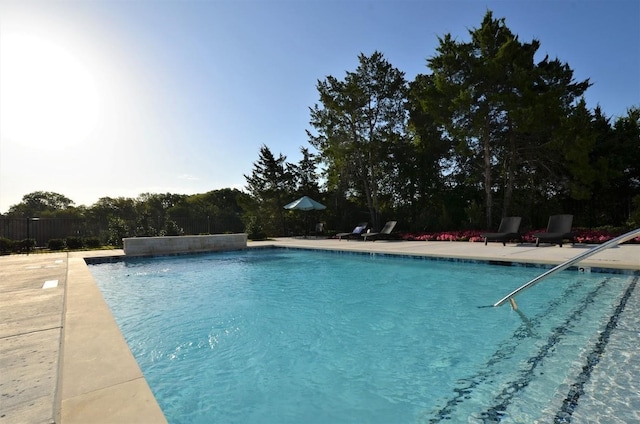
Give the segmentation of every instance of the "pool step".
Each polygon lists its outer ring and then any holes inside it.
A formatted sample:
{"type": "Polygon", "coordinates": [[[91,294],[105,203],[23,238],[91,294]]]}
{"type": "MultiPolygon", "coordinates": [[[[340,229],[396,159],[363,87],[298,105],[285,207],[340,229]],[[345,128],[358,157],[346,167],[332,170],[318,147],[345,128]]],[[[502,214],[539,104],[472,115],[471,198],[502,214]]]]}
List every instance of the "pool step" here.
{"type": "MultiPolygon", "coordinates": [[[[435,413],[431,422],[437,422],[441,420],[466,421],[471,418],[486,422],[498,422],[511,415],[510,410],[522,410],[519,405],[523,403],[533,403],[550,404],[557,394],[549,393],[548,386],[565,388],[560,397],[568,397],[569,385],[563,382],[570,376],[568,381],[575,381],[580,369],[576,366],[566,369],[566,361],[561,361],[562,355],[575,356],[575,350],[593,346],[593,340],[586,344],[582,330],[580,335],[575,329],[593,326],[593,332],[597,334],[599,323],[590,322],[586,312],[594,307],[601,308],[597,301],[599,293],[606,287],[609,277],[600,282],[587,293],[580,294],[584,298],[572,310],[561,312],[567,299],[579,293],[579,282],[568,286],[563,294],[550,303],[545,311],[530,319],[522,314],[523,323],[514,333],[513,337],[503,343],[486,363],[486,367],[473,376],[460,382],[454,396],[446,402],[444,407],[435,413]],[[559,313],[567,317],[550,330],[540,329],[544,318],[559,313]],[[520,364],[517,370],[510,367],[505,361],[514,361],[520,364]],[[523,356],[524,349],[535,349],[536,354],[523,356]],[[492,401],[486,402],[487,392],[493,392],[492,401]],[[538,332],[550,335],[542,339],[537,336],[538,332]],[[469,410],[477,410],[470,416],[469,410]],[[485,401],[480,400],[483,396],[485,401]]],[[[541,417],[520,417],[513,422],[524,422],[541,417]]],[[[547,412],[553,416],[560,407],[556,406],[553,412],[547,412]]]]}
{"type": "MultiPolygon", "coordinates": [[[[584,422],[584,418],[595,419],[594,411],[590,410],[587,414],[580,414],[574,415],[575,411],[583,412],[578,409],[581,404],[581,400],[585,399],[586,388],[588,384],[593,384],[592,376],[597,373],[598,366],[604,358],[605,350],[620,322],[628,302],[633,298],[636,287],[640,277],[636,276],[631,281],[604,330],[600,334],[597,341],[586,357],[580,373],[570,388],[555,416],[555,423],[573,423],[573,418],[577,418],[576,422],[584,422]]],[[[611,395],[610,386],[603,390],[595,390],[590,393],[599,393],[604,392],[609,393],[608,403],[615,402],[611,395]]],[[[609,368],[615,370],[626,369],[620,361],[616,361],[615,365],[609,368]]],[[[612,422],[616,421],[611,415],[612,408],[607,408],[609,412],[606,418],[612,422]]],[[[626,387],[628,393],[632,393],[632,397],[637,398],[637,392],[633,393],[630,387],[626,387]]],[[[595,409],[600,413],[603,411],[602,404],[595,409]]],[[[634,326],[626,330],[637,331],[638,327],[634,326]]],[[[637,303],[640,294],[635,294],[634,299],[637,303]]],[[[636,350],[635,345],[630,354],[636,350]]],[[[593,403],[591,398],[586,402],[593,403]]]]}

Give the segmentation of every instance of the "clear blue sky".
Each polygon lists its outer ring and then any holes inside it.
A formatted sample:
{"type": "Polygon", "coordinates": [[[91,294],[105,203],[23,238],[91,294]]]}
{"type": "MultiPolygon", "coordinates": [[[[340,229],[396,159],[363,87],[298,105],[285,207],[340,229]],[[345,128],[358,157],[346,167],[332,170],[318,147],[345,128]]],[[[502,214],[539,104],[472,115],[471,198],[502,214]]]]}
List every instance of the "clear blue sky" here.
{"type": "Polygon", "coordinates": [[[63,194],[79,205],[89,206],[102,197],[136,197],[143,192],[193,194],[223,188],[243,188],[262,143],[296,163],[300,158],[300,146],[308,146],[309,108],[319,101],[315,83],[329,75],[340,78],[357,67],[357,55],[379,51],[411,81],[417,73],[429,73],[425,60],[434,55],[439,37],[451,32],[459,41],[469,41],[468,30],[479,27],[487,9],[497,18],[506,17],[506,25],[525,43],[535,38],[541,41],[540,58],[547,54],[569,64],[578,80],[590,78],[593,84],[585,96],[590,109],[600,105],[607,117],[624,116],[629,107],[640,106],[640,0],[457,1],[275,0],[127,1],[1,1],[0,6],[0,213],[21,201],[23,195],[40,190],[63,194]]]}

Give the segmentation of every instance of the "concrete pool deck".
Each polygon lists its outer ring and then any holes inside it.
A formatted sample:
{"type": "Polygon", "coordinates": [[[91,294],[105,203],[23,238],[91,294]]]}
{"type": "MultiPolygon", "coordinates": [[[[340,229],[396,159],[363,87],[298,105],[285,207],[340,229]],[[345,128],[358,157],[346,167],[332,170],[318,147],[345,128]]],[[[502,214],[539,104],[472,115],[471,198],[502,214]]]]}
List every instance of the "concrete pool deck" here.
{"type": "MultiPolygon", "coordinates": [[[[123,258],[124,250],[97,251],[0,256],[0,399],[0,423],[162,423],[166,420],[97,287],[84,258],[108,257],[123,258]]],[[[492,243],[485,247],[483,243],[384,241],[369,242],[326,239],[282,238],[263,242],[248,242],[248,248],[276,246],[281,247],[334,250],[520,263],[545,264],[558,264],[583,252],[589,245],[541,246],[492,243]]],[[[640,245],[622,245],[601,252],[581,262],[582,266],[640,271],[640,245]]],[[[619,367],[622,380],[638,381],[640,376],[640,354],[637,350],[616,352],[614,343],[606,353],[602,362],[625,359],[625,364],[619,367]]],[[[635,403],[617,403],[610,398],[602,401],[607,407],[608,418],[618,417],[618,422],[627,422],[640,419],[640,390],[636,384],[627,389],[635,391],[635,403]]],[[[638,337],[640,330],[640,290],[635,290],[620,317],[618,327],[638,337]]],[[[496,293],[496,301],[507,293],[496,293]]],[[[597,402],[594,395],[585,402],[597,402]]],[[[610,339],[617,339],[615,331],[610,339]]]]}

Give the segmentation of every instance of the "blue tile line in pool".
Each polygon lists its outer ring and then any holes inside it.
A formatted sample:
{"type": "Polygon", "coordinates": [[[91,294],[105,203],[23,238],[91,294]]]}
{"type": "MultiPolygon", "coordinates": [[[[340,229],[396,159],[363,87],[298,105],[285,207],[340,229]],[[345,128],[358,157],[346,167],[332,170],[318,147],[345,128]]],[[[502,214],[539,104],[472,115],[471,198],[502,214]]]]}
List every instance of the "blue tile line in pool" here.
{"type": "MultiPolygon", "coordinates": [[[[490,358],[481,371],[465,380],[459,382],[463,387],[456,389],[456,395],[449,400],[444,407],[437,412],[438,418],[430,422],[436,422],[449,419],[455,408],[467,398],[474,389],[501,371],[498,367],[515,351],[516,347],[523,339],[534,336],[531,329],[536,326],[543,316],[551,314],[569,296],[578,288],[579,283],[575,281],[567,290],[564,295],[558,297],[547,305],[546,311],[537,316],[523,321],[522,325],[514,332],[514,337],[503,343],[500,347],[490,358]]],[[[516,392],[525,387],[529,380],[533,377],[532,373],[540,362],[549,351],[550,345],[526,362],[531,365],[531,369],[525,371],[525,377],[509,384],[497,398],[503,398],[499,405],[489,408],[488,412],[482,413],[481,417],[490,422],[499,418],[516,392]],[[510,393],[512,389],[514,393],[510,393]]],[[[559,341],[557,334],[559,330],[556,327],[549,339],[555,344],[559,341]]],[[[597,293],[604,285],[604,281],[594,289],[597,293]]]]}
{"type": "MultiPolygon", "coordinates": [[[[556,345],[561,341],[570,329],[573,323],[577,321],[600,291],[606,284],[607,278],[592,290],[577,309],[560,325],[553,329],[546,343],[525,363],[531,366],[522,371],[520,378],[510,382],[495,399],[495,404],[479,414],[478,418],[483,422],[488,423],[498,422],[505,417],[508,406],[517,394],[529,385],[533,378],[537,368],[553,350],[556,345]]],[[[450,419],[456,408],[468,398],[472,391],[500,371],[495,368],[515,350],[515,345],[524,338],[531,336],[530,330],[541,317],[552,312],[567,296],[563,296],[550,303],[546,311],[538,316],[523,322],[509,342],[505,342],[491,357],[487,363],[485,369],[465,381],[461,381],[465,386],[454,389],[455,395],[446,402],[445,406],[436,413],[437,417],[429,421],[435,423],[450,419]]],[[[554,423],[571,423],[571,416],[578,404],[579,398],[584,392],[584,386],[589,381],[592,371],[599,362],[603,354],[611,334],[615,330],[618,320],[635,288],[640,277],[635,276],[627,287],[605,329],[600,335],[597,342],[590,353],[586,357],[586,362],[582,367],[582,371],[571,387],[554,419],[554,423]]],[[[569,287],[567,295],[576,289],[579,283],[574,283],[573,287],[569,287]]]]}
{"type": "Polygon", "coordinates": [[[584,387],[589,380],[595,367],[600,361],[603,355],[612,333],[616,328],[621,315],[624,311],[628,301],[635,289],[640,277],[636,276],[627,288],[613,314],[610,318],[605,330],[601,333],[593,349],[589,354],[580,374],[575,382],[571,387],[566,397],[563,402],[562,408],[557,412],[554,423],[570,423],[572,415],[578,403],[580,397],[584,392],[584,387]]]}

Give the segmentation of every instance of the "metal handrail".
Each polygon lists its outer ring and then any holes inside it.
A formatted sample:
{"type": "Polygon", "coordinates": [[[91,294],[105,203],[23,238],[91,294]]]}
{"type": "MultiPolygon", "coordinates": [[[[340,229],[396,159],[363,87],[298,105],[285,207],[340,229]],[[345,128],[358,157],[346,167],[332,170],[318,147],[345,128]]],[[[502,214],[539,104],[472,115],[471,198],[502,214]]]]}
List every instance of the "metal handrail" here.
{"type": "Polygon", "coordinates": [[[555,273],[563,270],[576,263],[601,251],[617,245],[634,238],[640,236],[640,228],[629,232],[606,242],[578,255],[571,259],[545,272],[508,294],[493,305],[495,307],[500,306],[509,301],[514,309],[518,308],[513,298],[521,292],[531,287],[547,277],[555,273]]]}

